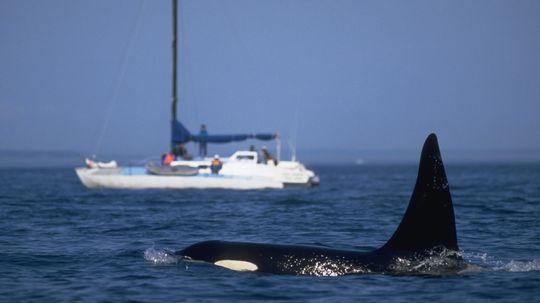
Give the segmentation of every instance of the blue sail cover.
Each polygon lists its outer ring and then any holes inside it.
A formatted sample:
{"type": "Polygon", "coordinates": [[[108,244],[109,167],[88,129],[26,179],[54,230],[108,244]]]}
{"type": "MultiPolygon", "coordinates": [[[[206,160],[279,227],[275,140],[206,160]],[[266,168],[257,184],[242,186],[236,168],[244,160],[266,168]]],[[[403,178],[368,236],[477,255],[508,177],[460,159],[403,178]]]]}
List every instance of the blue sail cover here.
{"type": "Polygon", "coordinates": [[[171,122],[171,141],[173,145],[182,144],[184,144],[192,140],[191,137],[191,133],[185,128],[183,124],[176,120],[171,122]]]}
{"type": "Polygon", "coordinates": [[[173,145],[189,143],[191,141],[201,143],[225,143],[243,141],[249,139],[256,139],[266,141],[275,139],[277,136],[277,134],[262,133],[260,134],[244,134],[222,135],[210,135],[205,132],[202,132],[196,135],[191,134],[180,121],[172,121],[171,142],[172,141],[173,145]]]}

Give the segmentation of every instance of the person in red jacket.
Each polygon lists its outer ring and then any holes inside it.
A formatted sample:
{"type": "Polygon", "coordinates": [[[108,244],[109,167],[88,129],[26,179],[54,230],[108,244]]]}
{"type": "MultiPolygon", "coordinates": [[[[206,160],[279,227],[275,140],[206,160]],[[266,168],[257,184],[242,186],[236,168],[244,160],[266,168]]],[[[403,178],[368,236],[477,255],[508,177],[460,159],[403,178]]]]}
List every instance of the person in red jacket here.
{"type": "Polygon", "coordinates": [[[164,155],[162,159],[162,164],[165,165],[170,165],[175,159],[175,158],[174,154],[169,152],[164,155]]]}

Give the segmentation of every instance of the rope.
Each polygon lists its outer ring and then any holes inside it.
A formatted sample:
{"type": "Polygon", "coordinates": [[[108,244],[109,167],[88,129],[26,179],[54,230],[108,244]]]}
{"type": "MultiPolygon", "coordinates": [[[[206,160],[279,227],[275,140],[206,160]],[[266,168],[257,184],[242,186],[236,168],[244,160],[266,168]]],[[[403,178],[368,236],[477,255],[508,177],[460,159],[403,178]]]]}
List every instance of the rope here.
{"type": "Polygon", "coordinates": [[[124,56],[121,65],[118,76],[113,89],[113,92],[110,99],[103,124],[97,141],[94,149],[93,158],[96,158],[96,155],[99,154],[105,133],[108,127],[111,116],[112,110],[117,101],[120,87],[123,81],[125,75],[127,64],[131,55],[133,47],[132,46],[138,35],[140,27],[146,0],[142,0],[139,7],[136,20],[135,25],[131,33],[129,41],[124,52],[124,56]]]}

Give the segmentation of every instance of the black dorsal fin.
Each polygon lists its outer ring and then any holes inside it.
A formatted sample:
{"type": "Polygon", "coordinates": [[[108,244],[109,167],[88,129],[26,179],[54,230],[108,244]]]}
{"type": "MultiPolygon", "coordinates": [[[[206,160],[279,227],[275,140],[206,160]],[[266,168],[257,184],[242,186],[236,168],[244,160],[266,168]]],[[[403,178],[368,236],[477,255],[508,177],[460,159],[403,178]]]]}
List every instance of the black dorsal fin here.
{"type": "Polygon", "coordinates": [[[430,133],[424,144],[420,160],[418,175],[415,187],[405,214],[398,228],[390,239],[381,249],[390,252],[396,251],[405,252],[418,252],[441,246],[453,250],[458,250],[454,212],[447,179],[440,152],[436,135],[430,133]]]}

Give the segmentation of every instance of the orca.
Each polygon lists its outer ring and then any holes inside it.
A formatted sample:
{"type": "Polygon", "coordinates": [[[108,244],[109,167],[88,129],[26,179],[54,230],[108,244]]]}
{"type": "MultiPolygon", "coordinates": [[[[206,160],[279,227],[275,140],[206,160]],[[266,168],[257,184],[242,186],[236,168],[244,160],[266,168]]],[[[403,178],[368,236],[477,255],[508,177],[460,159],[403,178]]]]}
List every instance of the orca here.
{"type": "Polygon", "coordinates": [[[462,257],[458,253],[459,249],[457,241],[454,212],[450,191],[436,135],[431,133],[425,141],[421,154],[416,184],[406,211],[397,229],[389,240],[382,247],[369,252],[361,252],[331,249],[323,247],[267,244],[220,241],[207,241],[194,244],[175,253],[186,260],[207,262],[233,270],[281,274],[334,276],[339,275],[377,272],[382,273],[406,274],[425,273],[429,274],[431,269],[454,272],[458,272],[465,267],[462,257]]]}

